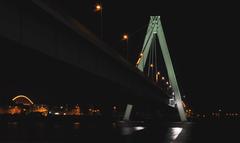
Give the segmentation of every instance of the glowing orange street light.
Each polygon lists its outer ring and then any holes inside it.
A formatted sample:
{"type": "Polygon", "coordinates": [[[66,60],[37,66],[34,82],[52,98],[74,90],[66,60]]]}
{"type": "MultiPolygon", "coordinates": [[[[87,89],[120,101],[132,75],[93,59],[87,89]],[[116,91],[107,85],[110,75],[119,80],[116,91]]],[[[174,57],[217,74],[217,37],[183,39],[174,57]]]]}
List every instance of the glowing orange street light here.
{"type": "Polygon", "coordinates": [[[128,35],[126,34],[123,35],[123,40],[128,40],[128,35]]]}
{"type": "Polygon", "coordinates": [[[125,41],[126,41],[126,58],[128,61],[128,37],[129,39],[128,34],[123,34],[122,40],[125,41]]]}
{"type": "Polygon", "coordinates": [[[102,8],[101,4],[97,3],[99,4],[96,4],[95,9],[96,12],[98,12],[102,10],[102,8]]]}
{"type": "Polygon", "coordinates": [[[95,5],[95,12],[100,13],[100,37],[103,41],[103,8],[101,3],[102,2],[98,3],[95,5]]]}

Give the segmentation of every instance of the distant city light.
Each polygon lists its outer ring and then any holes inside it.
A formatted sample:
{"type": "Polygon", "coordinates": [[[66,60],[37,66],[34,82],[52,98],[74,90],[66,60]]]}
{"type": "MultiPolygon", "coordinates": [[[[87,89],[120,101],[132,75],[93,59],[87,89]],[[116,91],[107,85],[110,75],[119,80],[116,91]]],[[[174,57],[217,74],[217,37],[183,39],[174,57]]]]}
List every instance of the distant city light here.
{"type": "MultiPolygon", "coordinates": [[[[32,100],[30,100],[27,96],[23,95],[19,95],[15,97],[11,100],[14,101],[16,101],[18,99],[23,98],[27,100],[29,103],[30,101],[31,106],[32,105],[34,104],[32,100]]],[[[27,103],[22,103],[25,104],[29,104],[27,103]]]]}

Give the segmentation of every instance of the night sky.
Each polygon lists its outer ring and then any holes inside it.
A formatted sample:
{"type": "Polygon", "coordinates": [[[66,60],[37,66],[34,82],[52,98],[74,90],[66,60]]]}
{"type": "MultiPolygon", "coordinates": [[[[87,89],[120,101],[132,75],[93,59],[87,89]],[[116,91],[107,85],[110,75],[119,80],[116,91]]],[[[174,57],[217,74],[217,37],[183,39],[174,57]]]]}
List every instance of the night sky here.
{"type": "MultiPolygon", "coordinates": [[[[129,41],[128,50],[130,57],[130,62],[135,65],[136,57],[139,53],[141,49],[149,20],[149,16],[154,15],[160,15],[163,27],[177,77],[182,95],[186,95],[186,99],[193,108],[198,111],[217,110],[220,108],[224,111],[225,110],[239,111],[240,107],[239,101],[237,100],[239,95],[238,91],[239,75],[239,53],[237,52],[240,46],[239,41],[240,26],[238,5],[233,3],[201,1],[197,2],[193,1],[154,0],[123,0],[119,1],[113,0],[102,0],[103,8],[103,40],[112,48],[121,54],[126,50],[126,44],[121,39],[122,34],[129,33],[129,41]]],[[[94,11],[94,5],[100,1],[90,0],[52,0],[48,2],[59,7],[64,12],[78,20],[98,36],[100,31],[100,14],[94,11]]]]}
{"type": "MultiPolygon", "coordinates": [[[[185,94],[187,99],[196,110],[216,110],[220,108],[223,110],[240,110],[240,105],[237,99],[239,95],[238,90],[239,73],[238,62],[239,35],[240,31],[238,19],[239,17],[236,4],[231,3],[200,1],[202,2],[184,1],[167,1],[157,0],[159,1],[143,0],[134,1],[124,0],[119,1],[107,0],[102,0],[103,8],[103,37],[104,41],[117,51],[122,52],[124,49],[124,41],[121,41],[121,35],[127,32],[130,36],[128,49],[131,56],[130,61],[136,63],[136,57],[141,49],[150,15],[160,15],[175,69],[176,74],[182,94],[185,94]]],[[[97,1],[87,1],[82,1],[61,2],[62,8],[70,15],[74,17],[84,24],[92,31],[99,35],[100,27],[100,14],[94,13],[94,6],[97,1]]]]}

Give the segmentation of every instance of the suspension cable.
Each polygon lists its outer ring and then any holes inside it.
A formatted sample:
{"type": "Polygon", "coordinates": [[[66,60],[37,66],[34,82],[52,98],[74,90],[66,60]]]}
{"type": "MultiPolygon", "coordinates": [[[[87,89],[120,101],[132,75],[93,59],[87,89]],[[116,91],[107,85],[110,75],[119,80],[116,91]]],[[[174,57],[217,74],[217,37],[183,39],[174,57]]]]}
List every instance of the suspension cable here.
{"type": "Polygon", "coordinates": [[[150,67],[151,69],[150,65],[151,66],[152,52],[152,47],[151,49],[152,45],[151,45],[149,53],[148,64],[148,78],[150,75],[150,67]]]}
{"type": "Polygon", "coordinates": [[[129,38],[133,37],[136,33],[138,33],[146,27],[149,25],[147,24],[144,25],[136,30],[136,31],[131,34],[129,34],[129,38]]]}
{"type": "MultiPolygon", "coordinates": [[[[152,50],[151,49],[152,53],[151,66],[151,78],[154,79],[154,67],[155,69],[154,57],[155,53],[154,48],[154,42],[151,48],[152,50]]],[[[153,41],[155,41],[155,37],[153,37],[153,41]]]]}
{"type": "MultiPolygon", "coordinates": [[[[157,60],[158,60],[157,56],[156,43],[156,34],[154,37],[154,46],[155,60],[155,76],[159,76],[156,74],[158,74],[157,71],[158,71],[158,67],[157,64],[158,66],[157,60]]],[[[156,82],[157,82],[157,81],[156,80],[156,82]]]]}

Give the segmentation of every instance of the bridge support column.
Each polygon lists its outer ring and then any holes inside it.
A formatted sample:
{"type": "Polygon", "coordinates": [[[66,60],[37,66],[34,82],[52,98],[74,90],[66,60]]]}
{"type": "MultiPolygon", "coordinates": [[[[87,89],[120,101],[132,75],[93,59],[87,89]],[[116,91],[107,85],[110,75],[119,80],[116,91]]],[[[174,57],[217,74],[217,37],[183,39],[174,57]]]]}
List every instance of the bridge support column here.
{"type": "Polygon", "coordinates": [[[123,120],[127,121],[130,120],[130,117],[132,110],[133,105],[129,104],[127,104],[126,109],[124,115],[123,120]]]}
{"type": "Polygon", "coordinates": [[[144,68],[146,64],[147,57],[148,57],[151,46],[151,45],[153,42],[153,40],[157,40],[154,38],[154,35],[158,35],[157,36],[156,38],[158,38],[161,49],[162,54],[167,71],[168,76],[170,84],[172,86],[174,93],[176,103],[179,114],[181,121],[187,121],[186,115],[183,107],[182,102],[181,96],[176,78],[172,63],[170,55],[165,37],[160,19],[160,16],[152,16],[151,15],[149,24],[145,38],[142,50],[141,55],[137,62],[137,67],[140,71],[144,72],[144,68]]]}

